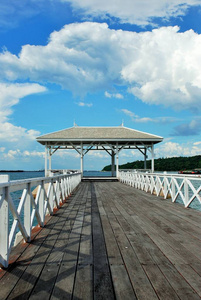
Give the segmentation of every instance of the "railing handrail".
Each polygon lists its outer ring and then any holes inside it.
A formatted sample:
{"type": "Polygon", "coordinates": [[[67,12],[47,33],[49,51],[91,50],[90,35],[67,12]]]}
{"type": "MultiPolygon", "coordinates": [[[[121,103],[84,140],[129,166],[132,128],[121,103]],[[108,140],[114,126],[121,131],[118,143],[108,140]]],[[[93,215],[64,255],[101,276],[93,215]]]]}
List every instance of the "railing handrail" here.
{"type": "Polygon", "coordinates": [[[123,172],[128,173],[126,172],[134,173],[138,173],[144,175],[161,176],[161,177],[163,176],[170,177],[174,176],[176,178],[181,178],[186,177],[193,180],[194,178],[194,180],[198,180],[200,179],[201,181],[201,174],[182,174],[176,173],[156,172],[152,173],[152,172],[133,171],[130,168],[127,172],[126,168],[125,170],[119,170],[119,172],[123,172]]]}
{"type": "Polygon", "coordinates": [[[30,183],[35,183],[40,181],[44,181],[47,182],[53,180],[51,179],[56,179],[60,178],[76,176],[76,175],[81,174],[79,171],[78,173],[66,174],[56,175],[49,177],[40,177],[24,179],[16,180],[11,180],[7,182],[0,183],[0,189],[4,187],[8,187],[15,186],[19,184],[30,183]]]}
{"type": "Polygon", "coordinates": [[[9,256],[18,227],[26,243],[31,241],[31,234],[34,220],[37,220],[38,224],[43,228],[45,221],[45,217],[48,213],[52,216],[55,207],[60,208],[60,206],[67,198],[81,181],[81,173],[79,172],[69,174],[62,174],[49,177],[41,177],[17,180],[0,183],[0,266],[8,267],[9,256]],[[23,190],[17,207],[11,195],[12,192],[23,190]],[[13,215],[13,220],[10,230],[9,227],[9,212],[13,215]],[[31,190],[34,186],[38,186],[35,197],[33,195],[31,190]],[[25,214],[22,216],[22,211],[25,214]]]}

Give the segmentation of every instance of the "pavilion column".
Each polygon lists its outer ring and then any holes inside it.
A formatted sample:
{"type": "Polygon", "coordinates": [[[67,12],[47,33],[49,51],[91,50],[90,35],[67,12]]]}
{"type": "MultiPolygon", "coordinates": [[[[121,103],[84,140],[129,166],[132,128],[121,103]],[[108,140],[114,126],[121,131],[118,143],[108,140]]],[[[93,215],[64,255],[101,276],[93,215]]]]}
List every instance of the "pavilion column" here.
{"type": "Polygon", "coordinates": [[[117,142],[116,149],[116,176],[118,179],[119,175],[119,153],[118,144],[117,142]]]}
{"type": "Polygon", "coordinates": [[[81,166],[80,164],[81,172],[81,177],[83,177],[83,157],[84,159],[83,150],[83,143],[81,143],[81,156],[80,154],[81,158],[81,166]]]}
{"type": "Polygon", "coordinates": [[[51,152],[51,146],[49,149],[49,172],[52,168],[52,164],[51,157],[52,159],[51,152]]]}
{"type": "Polygon", "coordinates": [[[145,148],[144,151],[144,169],[147,169],[147,160],[146,162],[147,156],[147,148],[145,148]]]}
{"type": "Polygon", "coordinates": [[[48,165],[47,160],[48,162],[48,148],[46,143],[45,148],[45,177],[49,176],[48,175],[48,170],[47,169],[48,165]]]}
{"type": "Polygon", "coordinates": [[[116,176],[115,175],[115,154],[113,150],[112,149],[111,158],[111,167],[112,177],[116,176]]]}
{"type": "Polygon", "coordinates": [[[154,144],[152,144],[151,149],[152,158],[151,163],[151,170],[153,174],[154,171],[154,144]]]}

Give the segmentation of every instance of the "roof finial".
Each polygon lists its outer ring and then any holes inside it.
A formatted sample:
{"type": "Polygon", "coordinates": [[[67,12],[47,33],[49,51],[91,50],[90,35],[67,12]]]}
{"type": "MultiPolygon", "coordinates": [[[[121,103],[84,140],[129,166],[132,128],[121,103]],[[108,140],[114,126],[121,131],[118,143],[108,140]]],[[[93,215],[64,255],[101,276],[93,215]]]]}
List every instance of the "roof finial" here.
{"type": "Polygon", "coordinates": [[[74,127],[75,127],[79,126],[75,123],[75,119],[74,121],[74,127]]]}
{"type": "Polygon", "coordinates": [[[121,126],[124,127],[124,120],[122,118],[122,121],[121,126]]]}

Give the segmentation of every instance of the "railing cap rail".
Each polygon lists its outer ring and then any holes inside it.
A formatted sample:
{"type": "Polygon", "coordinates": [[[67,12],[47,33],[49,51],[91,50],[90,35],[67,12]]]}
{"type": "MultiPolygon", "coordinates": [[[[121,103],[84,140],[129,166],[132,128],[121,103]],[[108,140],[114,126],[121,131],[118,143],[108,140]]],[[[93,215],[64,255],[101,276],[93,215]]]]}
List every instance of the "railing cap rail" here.
{"type": "Polygon", "coordinates": [[[81,175],[81,172],[76,172],[78,173],[66,174],[62,174],[49,177],[40,177],[25,179],[18,180],[14,180],[7,182],[0,183],[0,188],[8,187],[17,185],[21,184],[25,184],[35,182],[39,182],[43,181],[48,182],[52,180],[53,179],[68,177],[72,177],[77,175],[81,175]]]}
{"type": "Polygon", "coordinates": [[[172,177],[174,176],[176,178],[189,178],[193,180],[200,180],[201,178],[201,173],[200,175],[194,174],[179,174],[171,173],[167,173],[164,171],[163,173],[159,173],[153,172],[155,173],[141,172],[141,171],[139,172],[135,170],[132,171],[131,169],[127,170],[121,170],[118,172],[127,173],[140,174],[148,176],[159,176],[172,177]]]}

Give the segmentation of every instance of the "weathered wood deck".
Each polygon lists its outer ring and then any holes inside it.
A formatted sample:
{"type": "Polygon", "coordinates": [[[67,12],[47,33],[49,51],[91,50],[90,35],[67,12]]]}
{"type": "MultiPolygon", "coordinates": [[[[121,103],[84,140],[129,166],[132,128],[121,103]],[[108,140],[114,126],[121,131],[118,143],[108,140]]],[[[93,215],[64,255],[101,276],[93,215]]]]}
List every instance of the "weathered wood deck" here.
{"type": "Polygon", "coordinates": [[[16,247],[11,255],[13,262],[7,271],[0,270],[0,299],[121,299],[125,300],[130,299],[201,299],[201,213],[183,207],[177,204],[172,204],[170,200],[164,200],[122,184],[118,182],[82,182],[76,191],[55,215],[49,219],[44,229],[34,231],[35,238],[29,245],[25,244],[16,247]]]}

